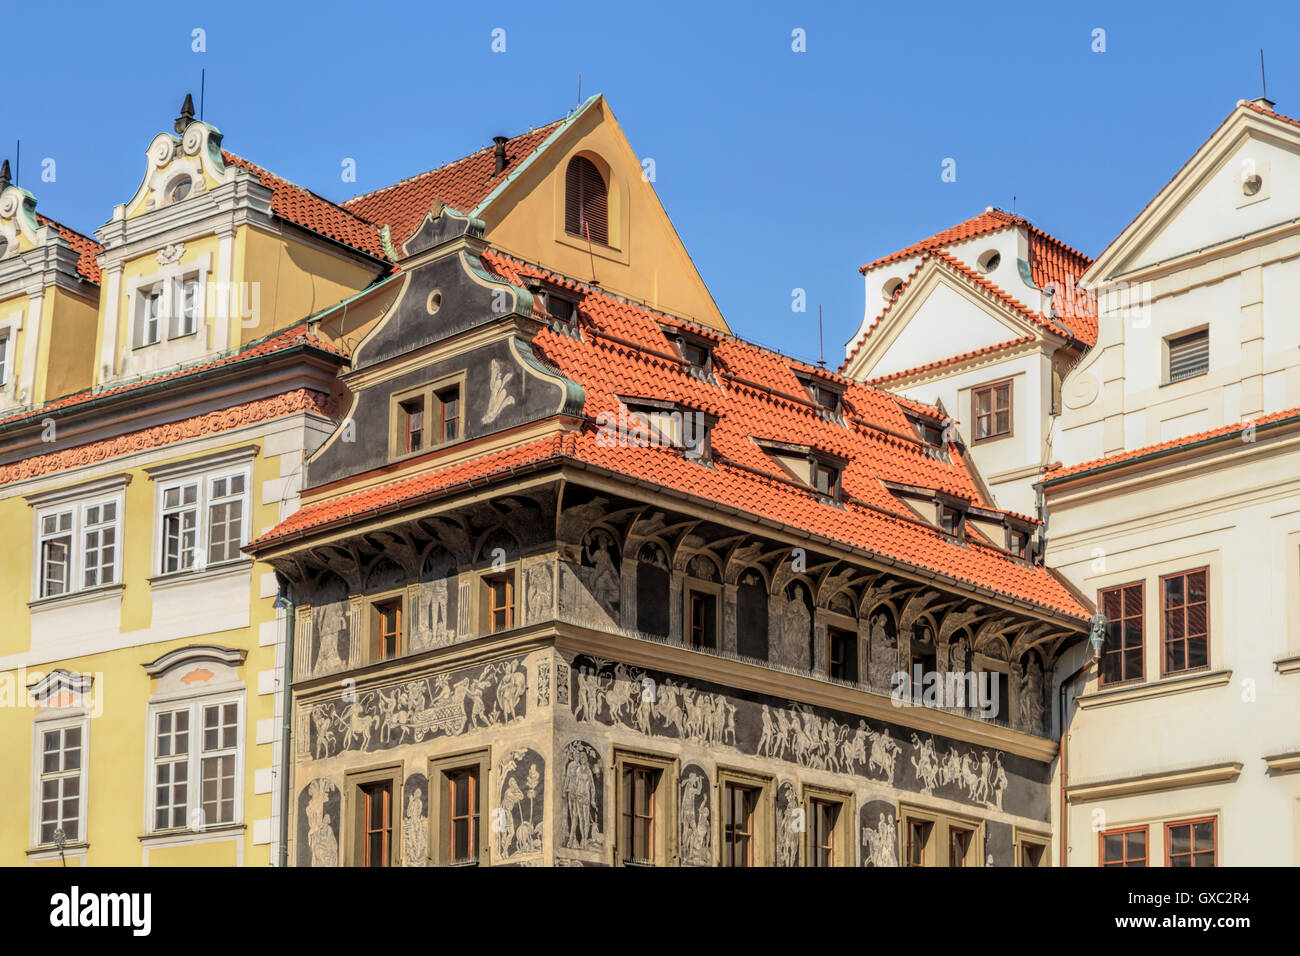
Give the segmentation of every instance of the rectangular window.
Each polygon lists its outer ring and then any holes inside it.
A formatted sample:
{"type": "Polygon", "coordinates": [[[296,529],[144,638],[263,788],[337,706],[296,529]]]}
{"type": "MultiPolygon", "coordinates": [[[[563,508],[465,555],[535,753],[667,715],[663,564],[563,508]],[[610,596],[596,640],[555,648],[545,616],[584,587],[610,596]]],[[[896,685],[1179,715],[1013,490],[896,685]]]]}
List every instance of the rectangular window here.
{"type": "Polygon", "coordinates": [[[487,601],[487,629],[490,634],[514,628],[515,601],[514,596],[514,572],[505,573],[489,576],[484,579],[487,601]]]}
{"type": "Polygon", "coordinates": [[[425,431],[425,405],[423,395],[400,403],[402,422],[401,430],[402,440],[402,448],[406,453],[417,452],[423,448],[425,431]]]}
{"type": "Polygon", "coordinates": [[[172,317],[169,333],[170,338],[192,335],[196,332],[199,309],[199,283],[197,278],[188,278],[181,282],[179,288],[180,307],[172,317]]]}
{"type": "Polygon", "coordinates": [[[83,581],[86,588],[110,584],[115,580],[117,537],[116,521],[117,517],[117,503],[111,501],[85,506],[83,513],[83,581]]]}
{"type": "Polygon", "coordinates": [[[840,471],[836,468],[821,462],[814,462],[812,467],[813,471],[812,477],[815,489],[821,494],[838,500],[840,485],[840,471]]]}
{"type": "Polygon", "coordinates": [[[57,834],[61,829],[63,839],[70,844],[83,840],[81,828],[83,789],[83,729],[80,725],[40,731],[41,749],[41,766],[39,778],[39,844],[55,843],[57,834]]]}
{"type": "Polygon", "coordinates": [[[839,857],[840,850],[837,844],[837,827],[842,809],[841,803],[826,800],[814,799],[810,801],[809,842],[810,856],[809,865],[816,867],[833,867],[843,864],[839,857]]]}
{"type": "Polygon", "coordinates": [[[1208,607],[1208,567],[1197,570],[1164,576],[1160,580],[1162,616],[1163,673],[1170,674],[1207,667],[1209,663],[1208,607]]]}
{"type": "Polygon", "coordinates": [[[859,679],[858,670],[858,639],[856,633],[834,628],[827,628],[827,656],[829,677],[841,680],[855,682],[859,679]]]}
{"type": "Polygon", "coordinates": [[[139,346],[151,345],[157,343],[160,338],[160,326],[163,309],[164,288],[160,285],[152,289],[141,291],[140,307],[141,311],[140,322],[139,346]]]}
{"type": "Polygon", "coordinates": [[[734,867],[750,867],[755,865],[754,853],[756,832],[755,827],[756,811],[760,792],[758,788],[734,783],[726,783],[724,787],[723,830],[723,866],[734,867]]]}
{"type": "Polygon", "coordinates": [[[928,865],[928,849],[934,825],[931,821],[913,818],[908,818],[906,828],[906,866],[913,867],[923,867],[928,865]]]}
{"type": "Polygon", "coordinates": [[[620,796],[621,830],[620,848],[621,862],[625,865],[637,865],[650,866],[656,865],[656,797],[661,771],[657,769],[628,764],[623,767],[620,796]]]}
{"type": "Polygon", "coordinates": [[[359,865],[365,867],[387,867],[391,865],[392,838],[393,834],[392,805],[393,787],[389,780],[360,785],[358,805],[362,852],[359,865]]]}
{"type": "Polygon", "coordinates": [[[480,851],[480,773],[478,765],[448,770],[445,775],[447,790],[447,819],[446,824],[449,835],[450,863],[460,865],[478,863],[480,851]]]}
{"type": "Polygon", "coordinates": [[[163,493],[162,546],[163,560],[162,573],[170,573],[189,569],[195,565],[197,535],[199,486],[197,481],[165,489],[163,493]]]}
{"type": "Polygon", "coordinates": [[[1199,376],[1208,373],[1208,350],[1209,342],[1208,329],[1204,329],[1166,340],[1167,356],[1166,382],[1172,383],[1199,376]]]}
{"type": "Polygon", "coordinates": [[[235,824],[239,821],[238,776],[241,753],[242,704],[239,699],[207,699],[151,711],[150,724],[153,768],[151,774],[150,826],[156,831],[235,824]]]}
{"type": "Polygon", "coordinates": [[[70,590],[72,584],[71,565],[73,537],[72,533],[73,511],[67,510],[42,516],[40,545],[41,563],[41,597],[60,595],[70,590]]]}
{"type": "Polygon", "coordinates": [[[1104,867],[1146,867],[1148,858],[1147,851],[1148,828],[1143,826],[1104,831],[1100,835],[1100,865],[1104,867]]]}
{"type": "Polygon", "coordinates": [[[403,610],[403,602],[401,597],[374,602],[371,606],[371,620],[368,662],[377,662],[394,658],[402,652],[403,610]]]}
{"type": "Polygon", "coordinates": [[[1172,867],[1216,867],[1217,861],[1216,818],[1211,817],[1201,819],[1173,822],[1166,825],[1166,865],[1172,867]]]}
{"type": "Polygon", "coordinates": [[[1045,866],[1046,854],[1046,846],[1040,843],[1022,842],[1019,848],[1019,866],[1034,868],[1045,866]]]}
{"type": "Polygon", "coordinates": [[[239,559],[242,536],[245,481],[243,473],[211,479],[208,509],[208,566],[239,559]]]}
{"type": "Polygon", "coordinates": [[[440,409],[440,441],[444,443],[456,440],[460,437],[461,417],[461,411],[460,388],[457,386],[439,391],[436,395],[440,409]]]}
{"type": "Polygon", "coordinates": [[[236,761],[238,754],[239,707],[236,701],[203,706],[203,738],[200,768],[201,774],[201,803],[204,825],[234,823],[236,761]]]}
{"type": "Polygon", "coordinates": [[[1144,583],[1139,582],[1101,590],[1098,602],[1108,624],[1101,654],[1100,684],[1108,685],[1140,680],[1143,676],[1144,583]]]}
{"type": "Polygon", "coordinates": [[[8,333],[0,337],[0,387],[4,386],[8,382],[10,367],[10,343],[11,339],[8,333]]]}
{"type": "Polygon", "coordinates": [[[1012,384],[1009,380],[981,387],[972,390],[972,419],[974,423],[974,438],[975,442],[1009,436],[1012,432],[1011,409],[1012,393],[1012,384]]]}
{"type": "Polygon", "coordinates": [[[716,595],[706,592],[691,590],[688,594],[688,647],[717,649],[717,600],[716,595]]]}
{"type": "Polygon", "coordinates": [[[949,826],[949,858],[948,863],[949,867],[964,867],[969,865],[969,860],[974,834],[972,830],[956,826],[949,826]]]}
{"type": "Polygon", "coordinates": [[[181,829],[186,826],[189,802],[189,767],[190,759],[189,734],[190,708],[160,712],[155,717],[154,752],[154,830],[181,829]]]}

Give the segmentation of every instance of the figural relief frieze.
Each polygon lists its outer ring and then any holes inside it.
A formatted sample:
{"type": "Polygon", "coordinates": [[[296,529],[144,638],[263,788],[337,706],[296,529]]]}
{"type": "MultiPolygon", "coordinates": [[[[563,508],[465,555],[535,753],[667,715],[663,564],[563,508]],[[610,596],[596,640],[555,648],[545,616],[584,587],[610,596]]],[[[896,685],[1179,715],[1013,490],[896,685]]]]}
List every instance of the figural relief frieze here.
{"type": "Polygon", "coordinates": [[[542,822],[544,814],[544,788],[545,762],[541,755],[527,747],[508,749],[498,764],[496,776],[501,781],[498,801],[491,820],[496,860],[503,862],[521,856],[540,852],[542,848],[542,822]]]}
{"type": "Polygon", "coordinates": [[[591,744],[581,740],[574,740],[565,746],[563,753],[562,787],[563,817],[561,840],[562,847],[585,850],[599,850],[604,846],[603,825],[604,772],[599,754],[591,744]]]}
{"type": "Polygon", "coordinates": [[[682,770],[679,782],[679,839],[678,854],[680,866],[712,866],[712,843],[711,789],[708,776],[702,768],[694,764],[687,764],[682,770]]]}

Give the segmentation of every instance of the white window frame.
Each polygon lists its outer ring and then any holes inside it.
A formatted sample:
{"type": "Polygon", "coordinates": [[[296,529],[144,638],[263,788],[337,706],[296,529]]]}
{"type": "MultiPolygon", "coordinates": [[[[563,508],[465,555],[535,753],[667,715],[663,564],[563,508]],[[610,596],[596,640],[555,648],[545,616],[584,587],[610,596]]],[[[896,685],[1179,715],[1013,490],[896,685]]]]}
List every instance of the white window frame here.
{"type": "Polygon", "coordinates": [[[136,279],[129,290],[128,313],[131,320],[130,342],[132,348],[139,349],[198,335],[205,326],[206,314],[208,274],[211,268],[211,254],[204,254],[194,261],[183,265],[176,263],[166,265],[157,273],[136,279]],[[152,337],[145,336],[145,327],[151,320],[148,311],[152,295],[156,292],[160,294],[156,328],[152,337]],[[194,283],[195,291],[190,316],[186,316],[185,288],[189,283],[194,283]]]}
{"type": "MultiPolygon", "coordinates": [[[[243,798],[245,746],[246,696],[243,688],[235,691],[227,690],[216,693],[151,701],[147,709],[146,810],[146,833],[157,834],[192,831],[199,832],[212,827],[239,826],[243,821],[243,798]],[[162,715],[187,712],[189,723],[186,755],[184,762],[187,769],[186,796],[183,826],[157,827],[157,771],[160,761],[156,751],[158,718],[162,715]],[[234,767],[232,816],[230,820],[208,821],[203,813],[202,774],[204,760],[232,756],[234,767]],[[213,752],[204,752],[204,716],[208,707],[222,708],[232,704],[236,707],[235,742],[233,747],[219,747],[213,752]]],[[[163,761],[172,764],[181,762],[167,756],[163,761]]]]}
{"type": "Polygon", "coordinates": [[[236,556],[217,562],[208,562],[208,552],[211,535],[211,509],[213,505],[236,500],[241,502],[239,545],[240,549],[251,540],[253,470],[252,461],[258,450],[257,446],[246,446],[197,460],[145,469],[155,484],[154,524],[151,566],[155,577],[172,578],[216,568],[241,565],[252,560],[237,550],[236,556]],[[188,485],[197,485],[196,499],[192,507],[197,515],[194,533],[194,560],[190,566],[168,571],[166,565],[166,515],[173,510],[165,507],[167,491],[188,485]],[[228,495],[214,502],[213,494],[214,481],[243,477],[243,491],[237,495],[228,495]]]}
{"type": "MultiPolygon", "coordinates": [[[[41,495],[29,497],[34,513],[32,600],[37,601],[122,586],[124,519],[124,489],[128,481],[123,476],[106,483],[101,482],[49,496],[41,495]],[[70,512],[70,527],[66,533],[72,539],[67,565],[67,587],[57,594],[44,594],[44,543],[51,536],[44,533],[45,518],[70,512]],[[101,532],[109,528],[113,529],[112,581],[105,582],[101,579],[91,586],[84,583],[87,560],[87,533],[101,532]],[[111,522],[101,521],[91,527],[88,523],[88,512],[93,508],[101,508],[112,504],[115,516],[111,522]],[[115,491],[105,493],[109,487],[116,487],[115,491]]],[[[104,548],[102,538],[97,550],[104,548]]]]}
{"type": "MultiPolygon", "coordinates": [[[[79,713],[69,716],[35,720],[33,731],[33,743],[31,821],[30,846],[35,849],[48,849],[56,846],[54,839],[41,841],[43,785],[46,775],[43,769],[44,740],[47,733],[75,728],[81,730],[80,765],[77,772],[79,784],[77,827],[78,831],[75,837],[67,836],[66,843],[73,846],[87,844],[89,739],[90,722],[88,714],[79,713]]],[[[67,776],[62,771],[58,776],[67,776]]]]}
{"type": "Polygon", "coordinates": [[[5,387],[8,383],[12,370],[12,347],[13,337],[9,329],[0,330],[0,388],[5,387]]]}

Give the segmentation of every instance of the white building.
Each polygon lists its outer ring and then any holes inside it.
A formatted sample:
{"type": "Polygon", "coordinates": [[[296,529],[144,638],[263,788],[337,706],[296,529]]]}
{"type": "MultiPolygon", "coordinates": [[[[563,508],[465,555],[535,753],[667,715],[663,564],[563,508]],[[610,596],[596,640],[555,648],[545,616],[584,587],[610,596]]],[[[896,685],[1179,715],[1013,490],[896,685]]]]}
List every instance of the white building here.
{"type": "Polygon", "coordinates": [[[1051,442],[1056,463],[1043,482],[1049,542],[1046,560],[1096,603],[1110,621],[1101,660],[1077,686],[1065,759],[1069,865],[1300,865],[1300,396],[1300,322],[1295,315],[1300,278],[1300,123],[1273,112],[1268,100],[1243,101],[1091,266],[1083,281],[1099,295],[1098,341],[1063,383],[1063,408],[1051,442]]]}

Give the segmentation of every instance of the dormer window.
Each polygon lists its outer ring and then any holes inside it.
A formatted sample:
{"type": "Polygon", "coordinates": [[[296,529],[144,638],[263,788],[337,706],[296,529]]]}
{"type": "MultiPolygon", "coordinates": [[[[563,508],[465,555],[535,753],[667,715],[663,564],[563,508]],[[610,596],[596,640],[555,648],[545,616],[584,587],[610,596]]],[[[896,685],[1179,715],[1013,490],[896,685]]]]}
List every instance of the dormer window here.
{"type": "Polygon", "coordinates": [[[792,444],[771,440],[754,439],[757,444],[781,465],[795,479],[808,486],[829,503],[838,504],[841,500],[842,473],[845,461],[805,445],[792,444]]]}
{"type": "Polygon", "coordinates": [[[796,375],[804,385],[812,402],[831,416],[838,416],[842,410],[842,404],[843,390],[838,387],[807,373],[795,372],[796,375]]]}
{"type": "Polygon", "coordinates": [[[840,498],[840,482],[841,474],[840,469],[823,461],[814,459],[812,465],[812,479],[813,487],[821,494],[838,502],[840,498]]]}
{"type": "Polygon", "coordinates": [[[677,331],[671,335],[688,373],[704,376],[710,375],[713,369],[712,356],[712,343],[703,337],[695,336],[685,332],[677,331]]]}
{"type": "Polygon", "coordinates": [[[390,459],[401,458],[456,441],[462,437],[462,381],[444,382],[428,384],[393,395],[391,401],[389,449],[390,459]]]}
{"type": "Polygon", "coordinates": [[[965,515],[963,510],[954,505],[943,502],[939,502],[937,506],[938,512],[938,525],[945,534],[964,540],[965,534],[965,515]]]}
{"type": "Polygon", "coordinates": [[[603,422],[599,442],[614,443],[636,447],[668,447],[681,450],[686,458],[707,463],[711,461],[711,430],[717,419],[703,412],[684,408],[669,402],[647,399],[625,400],[626,415],[620,419],[618,436],[609,434],[609,424],[603,422]]]}
{"type": "Polygon", "coordinates": [[[1029,560],[1030,536],[1028,531],[1022,528],[1010,527],[1007,533],[1007,550],[1014,557],[1024,560],[1029,560]]]}

